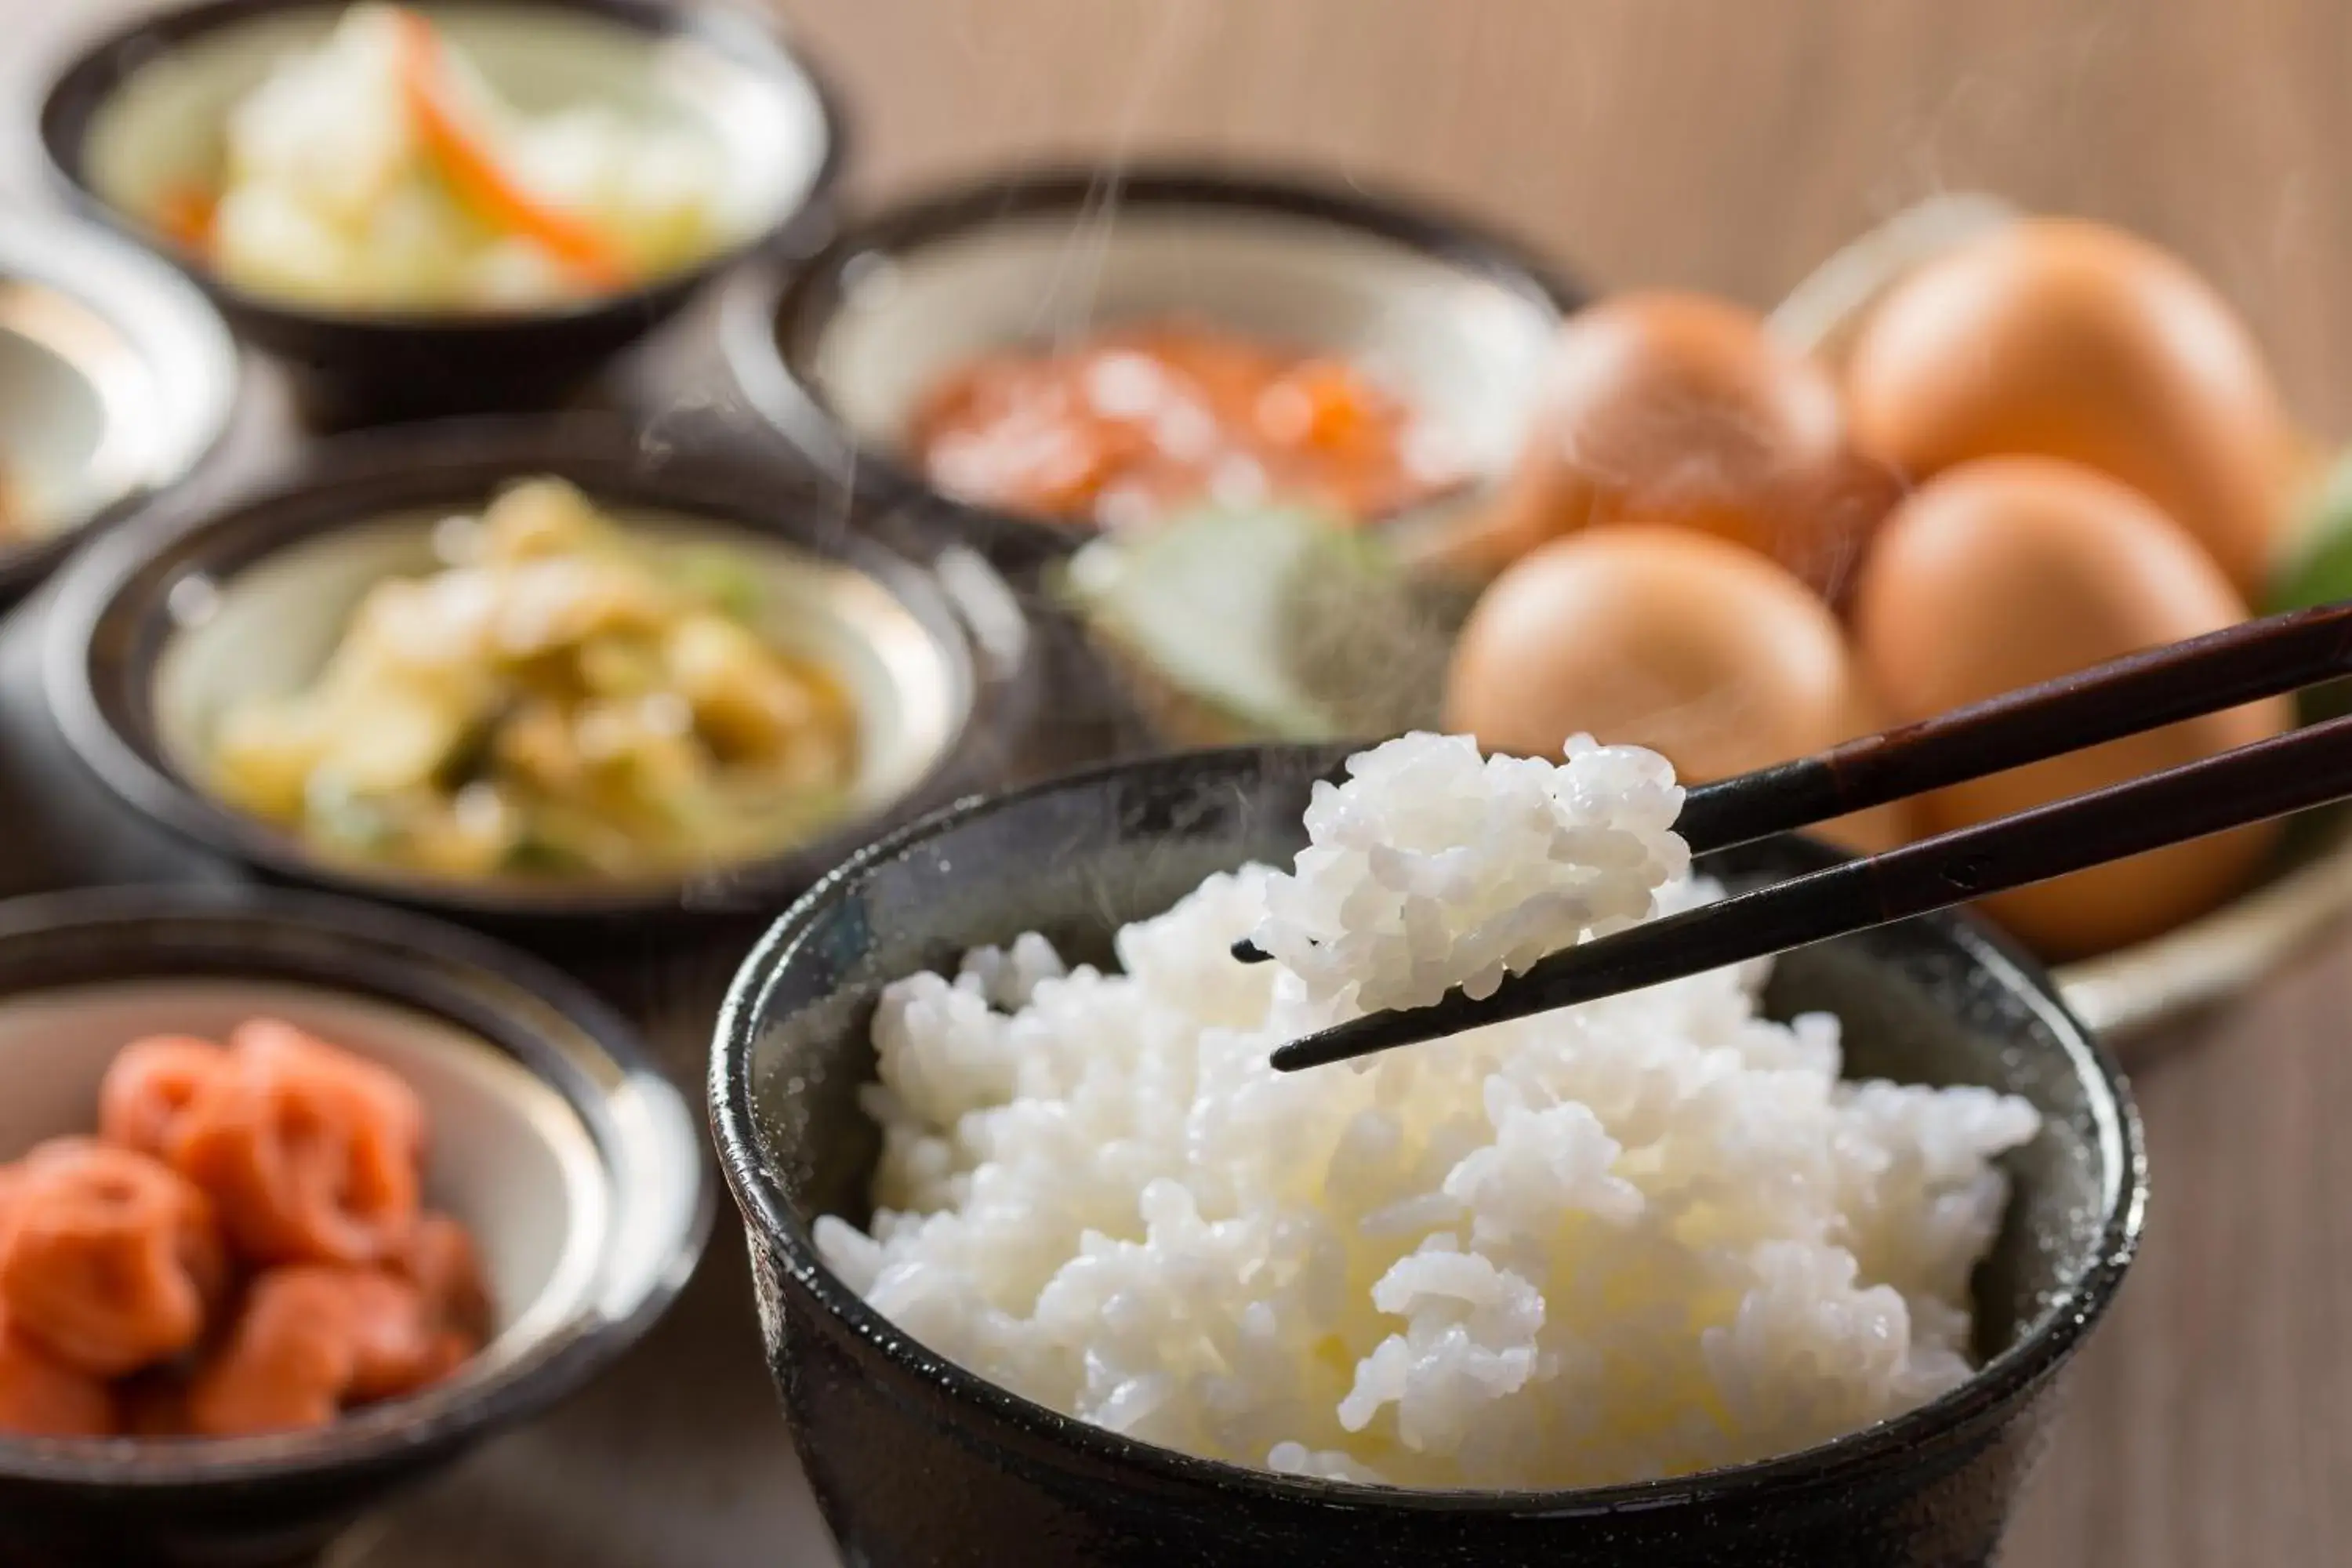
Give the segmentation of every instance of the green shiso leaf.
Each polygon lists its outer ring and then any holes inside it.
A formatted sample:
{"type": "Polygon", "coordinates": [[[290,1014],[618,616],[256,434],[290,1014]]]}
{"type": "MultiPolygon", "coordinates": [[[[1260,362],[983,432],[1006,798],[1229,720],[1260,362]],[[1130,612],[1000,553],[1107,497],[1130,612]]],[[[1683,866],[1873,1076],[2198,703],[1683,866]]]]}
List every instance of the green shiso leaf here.
{"type": "MultiPolygon", "coordinates": [[[[2352,599],[2352,451],[2341,456],[2305,507],[2294,533],[2295,543],[2273,578],[2261,612],[2273,614],[2352,599]]],[[[2309,688],[2297,696],[2301,718],[2306,724],[2352,712],[2352,679],[2309,688]]]]}

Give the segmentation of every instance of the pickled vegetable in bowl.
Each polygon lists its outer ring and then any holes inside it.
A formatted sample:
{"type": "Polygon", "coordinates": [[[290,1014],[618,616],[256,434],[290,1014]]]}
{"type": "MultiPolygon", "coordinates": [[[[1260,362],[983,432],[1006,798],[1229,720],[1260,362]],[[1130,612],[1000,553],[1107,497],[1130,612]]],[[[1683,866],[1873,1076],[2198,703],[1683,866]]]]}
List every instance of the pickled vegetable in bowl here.
{"type": "Polygon", "coordinates": [[[633,537],[566,482],[541,478],[509,488],[477,518],[453,518],[436,531],[445,570],[378,583],[362,601],[317,680],[289,695],[250,698],[226,710],[210,741],[210,786],[233,805],[297,831],[320,855],[452,877],[524,875],[623,879],[730,863],[789,847],[846,812],[857,762],[856,713],[839,679],[825,667],[777,647],[754,629],[760,587],[746,565],[723,550],[657,549],[633,537]]]}
{"type": "Polygon", "coordinates": [[[382,310],[525,310],[610,294],[702,260],[735,240],[720,150],[685,126],[592,101],[528,115],[503,100],[461,49],[418,12],[370,4],[353,8],[323,41],[289,54],[230,112],[218,184],[177,184],[158,192],[145,219],[239,289],[315,305],[382,310]]]}
{"type": "Polygon", "coordinates": [[[912,415],[908,442],[929,480],[962,501],[1114,531],[1143,526],[1204,501],[1233,506],[1298,503],[1360,522],[1423,503],[1465,483],[1469,476],[1425,419],[1360,366],[1334,355],[1308,353],[1199,321],[1181,319],[1128,322],[1058,345],[1013,345],[971,359],[932,385],[912,415]]]}
{"type": "Polygon", "coordinates": [[[417,1092],[383,1066],[278,1019],[251,1017],[219,1043],[189,1035],[150,1035],[128,1043],[110,1064],[99,1090],[96,1133],[51,1136],[0,1167],[0,1436],[234,1437],[326,1426],[349,1410],[421,1391],[452,1375],[485,1345],[494,1313],[474,1242],[462,1223],[421,1206],[426,1115],[417,1092]]]}

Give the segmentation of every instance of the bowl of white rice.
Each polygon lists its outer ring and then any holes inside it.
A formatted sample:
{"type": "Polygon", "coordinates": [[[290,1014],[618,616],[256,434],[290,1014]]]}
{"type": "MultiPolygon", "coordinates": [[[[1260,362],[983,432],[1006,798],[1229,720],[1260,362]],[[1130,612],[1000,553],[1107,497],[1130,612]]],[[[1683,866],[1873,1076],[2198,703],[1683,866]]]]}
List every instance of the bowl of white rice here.
{"type": "Polygon", "coordinates": [[[1651,752],[1572,742],[1566,763],[1482,758],[1466,740],[1411,735],[1355,757],[1328,747],[1246,748],[1135,762],[952,809],[863,851],[787,911],[744,966],[719,1021],[710,1093],[721,1161],[748,1223],[771,1364],[808,1474],[846,1560],[856,1563],[1954,1564],[1989,1562],[2047,1425],[2059,1371],[2105,1310],[2136,1247],[2146,1195],[2139,1130],[2120,1075],[2028,959],[1964,916],[1930,919],[1348,1066],[1279,1075],[1266,1058],[1284,1039],[1363,1011],[1486,989],[1549,952],[1832,857],[1793,838],[1691,865],[1672,826],[1682,792],[1651,752]],[[1234,962],[1245,936],[1276,962],[1234,962]]]}

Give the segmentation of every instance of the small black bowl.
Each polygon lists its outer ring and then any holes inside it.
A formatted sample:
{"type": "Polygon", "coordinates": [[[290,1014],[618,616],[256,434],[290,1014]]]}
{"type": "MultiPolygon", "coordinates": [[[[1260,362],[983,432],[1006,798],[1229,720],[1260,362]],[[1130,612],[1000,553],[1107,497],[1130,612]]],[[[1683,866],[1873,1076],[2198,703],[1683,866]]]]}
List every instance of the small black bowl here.
{"type": "Polygon", "coordinates": [[[866,838],[992,778],[1030,719],[1037,673],[1025,616],[976,553],[954,545],[924,559],[846,520],[837,502],[775,474],[616,421],[561,416],[399,427],[319,446],[287,476],[227,502],[163,503],[79,558],[56,579],[43,627],[42,682],[65,743],[101,784],[131,808],[204,847],[277,879],[420,908],[524,934],[600,927],[635,942],[662,926],[767,918],[866,838]],[[722,543],[763,573],[779,630],[842,674],[863,715],[858,809],[806,844],[759,861],[625,881],[520,877],[457,880],[321,858],[291,832],[227,805],[204,784],[204,757],[214,723],[236,697],[297,689],[320,669],[359,597],[385,575],[432,568],[434,524],[453,511],[476,510],[507,481],[540,474],[566,478],[650,537],[722,543]]]}
{"type": "Polygon", "coordinates": [[[231,422],[239,384],[236,348],[206,298],[173,269],[116,237],[69,218],[13,208],[0,212],[0,508],[12,515],[0,528],[0,608],[16,602],[93,531],[191,475],[217,446],[231,422]]]}
{"type": "Polygon", "coordinates": [[[217,1037],[257,1013],[280,1016],[396,1068],[424,1097],[433,1131],[426,1194],[474,1229],[500,1321],[488,1347],[446,1384],[310,1433],[221,1441],[0,1438],[0,1564],[278,1564],[307,1559],[362,1512],[579,1387],[650,1329],[690,1276],[709,1231],[716,1199],[692,1107],[654,1068],[628,1026],[571,982],[517,953],[428,921],[308,895],[181,889],[53,895],[0,904],[0,1160],[49,1136],[93,1129],[99,1077],[121,1045],[159,1029],[217,1037]]]}
{"type": "MultiPolygon", "coordinates": [[[[2014,1191],[2002,1232],[1974,1283],[1982,1369],[1961,1388],[1902,1416],[1798,1455],[1655,1483],[1557,1492],[1418,1492],[1302,1479],[1202,1460],[1129,1440],[1032,1404],[939,1357],[862,1302],[820,1260],[810,1227],[824,1213],[863,1220],[880,1137],[856,1098],[875,1069],[867,1032],[877,993],[889,981],[1036,929],[1073,961],[1108,965],[1114,928],[1166,908],[1209,873],[1294,856],[1309,784],[1343,754],[1333,748],[1282,747],[1193,753],[1122,765],[944,813],[862,853],[792,908],[741,971],[719,1020],[709,1091],[722,1166],[749,1225],[772,1370],[824,1513],[849,1561],[876,1567],[998,1561],[992,1549],[1018,1542],[1024,1563],[1146,1565],[1276,1561],[1304,1565],[1654,1564],[1669,1568],[1953,1568],[1990,1562],[2054,1405],[2060,1371],[2110,1302],[2136,1247],[2145,1204],[2144,1161],[2136,1113],[2111,1059],[2068,1013],[2032,963],[1969,919],[1937,916],[1788,955],[1766,997],[1775,1016],[1826,1008],[1842,1016],[1850,1070],[1910,1081],[1985,1084],[2026,1097],[2046,1116],[2045,1131],[2007,1162],[2014,1191]]],[[[1793,838],[1757,847],[1713,868],[1734,879],[1827,865],[1832,852],[1793,838]]]]}
{"type": "Polygon", "coordinates": [[[1382,374],[1454,439],[1480,475],[1497,475],[1515,455],[1554,326],[1582,300],[1579,290],[1515,243],[1410,201],[1296,175],[1208,165],[1148,164],[1132,168],[1052,167],[1013,172],[909,201],[856,223],[783,283],[747,272],[722,300],[720,338],[742,398],[803,459],[878,499],[924,501],[976,537],[1026,559],[1066,553],[1091,534],[1058,521],[965,504],[935,489],[906,462],[901,442],[912,405],[943,375],[979,353],[1139,318],[1177,316],[1355,359],[1382,374]]]}
{"type": "Polygon", "coordinates": [[[547,407],[577,391],[609,360],[677,312],[710,280],[755,250],[805,255],[829,232],[831,190],[842,163],[845,130],[839,105],[808,66],[741,14],[638,0],[502,0],[493,5],[436,7],[476,49],[477,62],[495,83],[528,86],[531,100],[554,102],[593,90],[614,71],[609,40],[623,38],[645,59],[635,88],[673,97],[729,137],[724,156],[778,161],[762,218],[730,247],[691,267],[573,307],[511,312],[375,312],[309,307],[232,286],[170,245],[134,209],[161,182],[216,167],[227,107],[264,76],[280,48],[322,35],[347,7],[341,0],[207,0],[138,20],[91,46],[57,78],[40,109],[40,133],[53,178],[76,204],[184,267],[215,298],[236,334],[280,360],[291,373],[299,406],[313,424],[337,427],[403,418],[547,407]],[[746,123],[731,106],[757,103],[758,123],[746,123]]]}

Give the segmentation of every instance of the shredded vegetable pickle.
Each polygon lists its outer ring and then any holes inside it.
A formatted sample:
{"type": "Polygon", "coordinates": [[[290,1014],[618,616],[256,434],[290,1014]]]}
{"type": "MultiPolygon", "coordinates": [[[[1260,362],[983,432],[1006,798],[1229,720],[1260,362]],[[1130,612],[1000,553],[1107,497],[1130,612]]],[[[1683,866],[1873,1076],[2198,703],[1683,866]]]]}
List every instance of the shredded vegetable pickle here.
{"type": "Polygon", "coordinates": [[[226,164],[217,189],[177,184],[160,194],[149,219],[176,246],[202,256],[239,287],[316,305],[375,310],[487,310],[538,307],[605,294],[702,259],[730,239],[719,150],[687,126],[589,102],[528,116],[503,100],[462,47],[419,12],[371,4],[352,8],[320,44],[286,58],[230,114],[226,164]]]}
{"type": "Polygon", "coordinates": [[[539,479],[509,489],[479,516],[447,531],[455,563],[431,576],[387,580],[368,592],[322,673],[305,689],[231,708],[217,730],[212,757],[215,788],[236,805],[299,829],[322,853],[448,876],[517,874],[627,878],[728,862],[788,847],[841,814],[856,761],[856,718],[845,689],[827,668],[774,647],[757,626],[759,579],[745,564],[712,549],[659,550],[631,538],[565,482],[539,479]]]}

